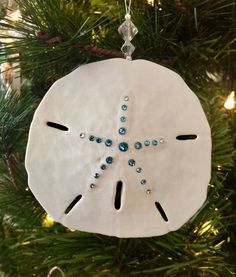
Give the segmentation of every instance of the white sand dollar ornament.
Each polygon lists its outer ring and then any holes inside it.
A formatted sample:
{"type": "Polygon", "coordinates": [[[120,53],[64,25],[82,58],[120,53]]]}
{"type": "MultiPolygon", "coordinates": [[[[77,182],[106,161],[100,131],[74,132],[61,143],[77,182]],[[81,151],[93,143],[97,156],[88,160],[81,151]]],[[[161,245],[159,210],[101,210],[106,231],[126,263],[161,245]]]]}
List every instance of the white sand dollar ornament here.
{"type": "Polygon", "coordinates": [[[81,66],[70,74],[57,81],[49,90],[36,111],[31,125],[26,156],[26,166],[30,187],[35,196],[47,212],[57,221],[68,227],[84,231],[120,237],[145,237],[162,235],[179,228],[200,208],[206,198],[211,168],[211,139],[209,125],[199,101],[180,76],[167,68],[145,60],[128,61],[124,59],[111,59],[81,66]]]}

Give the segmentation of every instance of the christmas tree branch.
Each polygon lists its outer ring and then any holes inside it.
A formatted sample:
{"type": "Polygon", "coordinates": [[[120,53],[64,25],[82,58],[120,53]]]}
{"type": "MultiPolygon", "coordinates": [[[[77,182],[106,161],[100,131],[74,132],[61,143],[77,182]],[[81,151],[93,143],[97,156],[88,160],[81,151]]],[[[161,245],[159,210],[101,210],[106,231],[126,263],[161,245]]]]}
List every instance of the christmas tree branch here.
{"type": "Polygon", "coordinates": [[[7,150],[5,146],[5,150],[3,154],[3,157],[6,163],[9,175],[11,179],[13,185],[16,190],[18,190],[16,178],[13,172],[13,167],[14,167],[12,163],[10,155],[9,155],[7,150]]]}
{"type": "Polygon", "coordinates": [[[122,52],[120,51],[108,49],[103,48],[91,45],[86,45],[84,46],[77,44],[73,45],[72,46],[72,47],[77,48],[84,49],[84,50],[96,55],[108,57],[117,58],[123,58],[124,56],[122,52]]]}
{"type": "MultiPolygon", "coordinates": [[[[68,44],[68,47],[74,48],[78,48],[89,52],[96,55],[108,57],[117,58],[123,58],[124,56],[122,52],[120,51],[98,47],[94,45],[90,45],[72,44],[68,44]]],[[[62,39],[60,36],[53,37],[47,34],[42,34],[41,30],[36,33],[36,35],[39,39],[43,39],[44,41],[47,45],[51,45],[61,43],[62,39]]]]}

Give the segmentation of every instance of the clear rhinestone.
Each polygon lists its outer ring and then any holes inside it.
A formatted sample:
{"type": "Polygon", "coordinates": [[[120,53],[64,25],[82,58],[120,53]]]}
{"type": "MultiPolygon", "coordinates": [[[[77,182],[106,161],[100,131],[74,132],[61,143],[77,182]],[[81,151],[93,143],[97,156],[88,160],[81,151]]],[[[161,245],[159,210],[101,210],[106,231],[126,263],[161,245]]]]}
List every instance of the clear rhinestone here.
{"type": "Polygon", "coordinates": [[[119,34],[121,35],[124,41],[131,41],[135,36],[138,32],[138,30],[137,28],[130,19],[126,19],[120,26],[118,29],[119,34]]]}
{"type": "Polygon", "coordinates": [[[135,47],[134,46],[130,41],[126,41],[122,46],[121,49],[122,52],[124,53],[125,57],[131,57],[133,52],[135,51],[135,47]]]}
{"type": "Polygon", "coordinates": [[[147,194],[151,194],[151,190],[149,189],[147,189],[146,192],[147,194]]]}
{"type": "Polygon", "coordinates": [[[158,141],[162,144],[165,142],[163,138],[162,138],[158,141]]]}
{"type": "Polygon", "coordinates": [[[143,185],[147,184],[146,183],[146,180],[144,179],[142,179],[140,183],[143,185]]]}
{"type": "Polygon", "coordinates": [[[124,101],[127,101],[125,102],[129,101],[129,96],[125,96],[124,99],[124,101]]]}
{"type": "Polygon", "coordinates": [[[134,159],[130,159],[128,162],[129,167],[130,166],[134,166],[136,163],[134,159]]]}
{"type": "Polygon", "coordinates": [[[86,134],[85,136],[85,133],[80,133],[80,138],[85,138],[86,134]]]}
{"type": "Polygon", "coordinates": [[[93,189],[97,186],[94,184],[90,184],[90,188],[93,189]]]}
{"type": "Polygon", "coordinates": [[[136,170],[137,173],[141,173],[142,172],[142,168],[140,167],[139,166],[136,170]]]}

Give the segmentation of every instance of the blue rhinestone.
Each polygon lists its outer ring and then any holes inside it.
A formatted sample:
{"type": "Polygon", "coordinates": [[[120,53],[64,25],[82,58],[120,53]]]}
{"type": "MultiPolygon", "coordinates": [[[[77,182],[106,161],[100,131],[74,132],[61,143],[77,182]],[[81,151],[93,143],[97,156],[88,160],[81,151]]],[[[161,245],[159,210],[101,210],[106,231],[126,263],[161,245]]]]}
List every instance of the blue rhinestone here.
{"type": "Polygon", "coordinates": [[[99,173],[95,173],[94,176],[95,179],[97,179],[101,176],[100,175],[99,173]]]}
{"type": "Polygon", "coordinates": [[[104,164],[101,165],[101,170],[106,170],[106,165],[104,164]]]}
{"type": "Polygon", "coordinates": [[[128,106],[124,104],[124,105],[121,106],[121,108],[124,112],[125,111],[128,109],[128,106]]]}
{"type": "Polygon", "coordinates": [[[147,184],[146,183],[146,180],[144,179],[142,179],[140,183],[143,185],[147,184]]]}
{"type": "Polygon", "coordinates": [[[106,158],[107,165],[108,164],[112,164],[113,162],[113,158],[110,156],[106,158]]]}
{"type": "Polygon", "coordinates": [[[145,146],[149,146],[150,145],[150,141],[148,140],[147,139],[144,143],[145,146]]]}
{"type": "Polygon", "coordinates": [[[90,141],[94,141],[95,139],[96,138],[92,135],[90,135],[89,138],[90,141]]]}
{"type": "Polygon", "coordinates": [[[140,142],[136,142],[135,145],[135,149],[139,150],[140,149],[142,148],[142,143],[140,142]]]}
{"type": "Polygon", "coordinates": [[[127,120],[125,116],[122,116],[120,119],[121,122],[126,122],[126,120],[127,120]]]}
{"type": "Polygon", "coordinates": [[[129,147],[127,143],[125,142],[121,142],[119,145],[119,150],[123,152],[126,152],[127,151],[129,147]]]}
{"type": "Polygon", "coordinates": [[[140,167],[139,166],[136,170],[137,173],[141,173],[142,172],[142,168],[140,167]]]}
{"type": "Polygon", "coordinates": [[[105,141],[105,145],[109,147],[112,146],[112,140],[108,139],[105,141]]]}
{"type": "Polygon", "coordinates": [[[130,166],[134,166],[136,164],[135,160],[131,159],[128,161],[128,165],[130,166]]]}
{"type": "Polygon", "coordinates": [[[122,126],[119,130],[119,134],[121,135],[125,135],[126,133],[126,129],[123,127],[122,126]]]}
{"type": "Polygon", "coordinates": [[[96,137],[96,142],[99,143],[103,142],[102,141],[102,139],[98,137],[97,139],[96,137]]]}
{"type": "Polygon", "coordinates": [[[158,144],[158,142],[155,138],[152,142],[153,147],[154,146],[157,146],[158,144]]]}

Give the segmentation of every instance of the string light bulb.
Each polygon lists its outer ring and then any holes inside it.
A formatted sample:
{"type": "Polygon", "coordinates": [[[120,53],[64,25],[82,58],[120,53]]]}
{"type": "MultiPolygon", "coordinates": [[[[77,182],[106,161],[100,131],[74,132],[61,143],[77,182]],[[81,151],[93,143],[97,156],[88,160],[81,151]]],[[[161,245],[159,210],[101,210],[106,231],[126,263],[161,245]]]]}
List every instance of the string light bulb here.
{"type": "Polygon", "coordinates": [[[52,227],[54,224],[55,223],[52,217],[48,214],[46,214],[43,218],[42,222],[42,226],[45,227],[52,227]]]}
{"type": "Polygon", "coordinates": [[[224,104],[225,109],[230,110],[234,109],[235,107],[235,91],[232,91],[228,96],[224,104]]]}
{"type": "Polygon", "coordinates": [[[154,6],[154,0],[147,0],[147,3],[152,6],[154,6]]]}
{"type": "Polygon", "coordinates": [[[23,18],[22,17],[21,13],[19,9],[18,9],[13,12],[9,14],[9,17],[11,20],[17,22],[15,21],[19,21],[23,18]]]}

